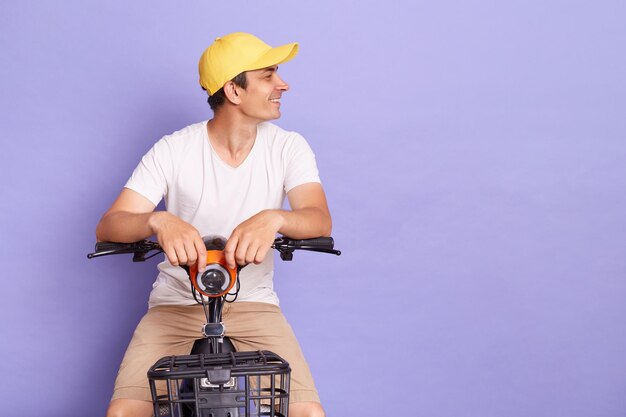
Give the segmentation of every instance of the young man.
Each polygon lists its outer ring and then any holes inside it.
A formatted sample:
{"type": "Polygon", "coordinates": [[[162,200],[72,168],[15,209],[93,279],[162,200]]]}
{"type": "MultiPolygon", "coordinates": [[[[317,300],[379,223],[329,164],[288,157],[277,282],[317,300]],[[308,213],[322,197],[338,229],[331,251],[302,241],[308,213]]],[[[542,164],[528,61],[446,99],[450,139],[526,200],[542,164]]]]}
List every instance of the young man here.
{"type": "Polygon", "coordinates": [[[206,262],[206,252],[201,236],[212,234],[228,237],[225,253],[229,266],[249,264],[240,274],[241,286],[237,302],[225,305],[223,316],[227,335],[238,350],[266,349],[276,352],[290,363],[292,369],[289,413],[292,417],[324,415],[314,383],[297,341],[278,306],[278,299],[273,290],[273,257],[267,255],[277,233],[300,239],[331,235],[331,221],[324,192],[320,183],[313,153],[304,139],[296,133],[285,131],[267,121],[280,118],[280,98],[290,87],[278,76],[278,65],[292,59],[298,52],[298,43],[272,48],[251,34],[233,33],[217,39],[203,54],[199,62],[200,83],[207,92],[214,117],[209,121],[192,125],[161,139],[143,158],[115,202],[98,224],[96,234],[99,241],[134,242],[155,234],[166,255],[166,260],[159,265],[159,274],[151,292],[148,311],[137,327],[120,367],[107,416],[152,416],[151,398],[146,374],[149,367],[159,358],[168,355],[188,354],[195,339],[199,337],[205,318],[202,308],[193,299],[185,272],[176,266],[197,264],[202,271],[206,262]],[[167,211],[154,211],[162,197],[166,202],[167,211]],[[292,210],[281,210],[285,195],[292,210]]]}

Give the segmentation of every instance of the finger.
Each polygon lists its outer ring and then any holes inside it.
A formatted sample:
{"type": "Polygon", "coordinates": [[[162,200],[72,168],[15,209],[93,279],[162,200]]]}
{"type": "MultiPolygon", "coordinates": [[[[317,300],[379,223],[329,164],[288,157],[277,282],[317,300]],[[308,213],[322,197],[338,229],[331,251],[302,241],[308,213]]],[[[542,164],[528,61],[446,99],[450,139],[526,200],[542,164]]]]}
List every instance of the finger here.
{"type": "Polygon", "coordinates": [[[195,245],[195,240],[191,240],[189,241],[185,241],[183,246],[187,257],[187,265],[193,265],[197,262],[198,256],[195,245]]]}
{"type": "Polygon", "coordinates": [[[254,263],[259,249],[259,244],[255,242],[251,244],[248,248],[246,252],[246,256],[245,258],[246,264],[254,263]]]}
{"type": "Polygon", "coordinates": [[[178,260],[175,249],[174,250],[173,246],[168,246],[166,249],[164,246],[164,251],[168,260],[170,264],[174,266],[178,266],[178,260]]]}
{"type": "Polygon", "coordinates": [[[246,258],[248,247],[249,246],[248,242],[244,240],[240,240],[237,245],[237,249],[235,251],[235,259],[238,265],[246,265],[246,258]]]}
{"type": "Polygon", "coordinates": [[[267,255],[268,251],[269,251],[270,247],[265,247],[266,246],[259,248],[259,249],[256,254],[256,256],[254,262],[255,264],[259,264],[263,262],[263,261],[267,255]]]}
{"type": "Polygon", "coordinates": [[[178,265],[186,265],[187,263],[187,255],[184,246],[183,242],[179,242],[174,244],[174,250],[176,251],[176,255],[178,259],[178,265]]]}
{"type": "Polygon", "coordinates": [[[226,245],[224,251],[225,256],[228,267],[232,269],[236,267],[235,258],[235,252],[237,248],[238,240],[238,236],[232,235],[228,240],[226,245]]]}
{"type": "Polygon", "coordinates": [[[199,272],[204,272],[206,267],[206,253],[207,255],[206,247],[203,240],[200,238],[194,240],[194,244],[196,249],[197,255],[197,267],[199,272]]]}

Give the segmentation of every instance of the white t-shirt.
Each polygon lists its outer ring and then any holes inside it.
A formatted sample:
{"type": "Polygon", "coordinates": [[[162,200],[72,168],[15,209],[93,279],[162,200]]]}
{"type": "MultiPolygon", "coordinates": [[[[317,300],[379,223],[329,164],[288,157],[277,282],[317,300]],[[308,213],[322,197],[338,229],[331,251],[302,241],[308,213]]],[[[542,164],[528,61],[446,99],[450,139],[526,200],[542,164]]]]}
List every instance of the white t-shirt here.
{"type": "MultiPolygon", "coordinates": [[[[228,238],[235,227],[245,220],[265,209],[281,209],[287,192],[299,185],[312,182],[320,182],[314,154],[304,138],[295,132],[288,132],[271,123],[258,124],[256,140],[246,160],[237,168],[227,165],[217,154],[210,143],[205,121],[187,127],[159,140],[142,159],[125,186],[143,195],[156,205],[164,198],[167,210],[194,226],[203,235],[220,235],[228,238]]],[[[191,293],[189,279],[182,268],[171,265],[166,258],[158,265],[159,273],[149,298],[149,306],[166,305],[188,305],[196,303],[191,293]]],[[[241,286],[237,301],[254,301],[278,304],[278,298],[273,289],[273,257],[270,251],[262,264],[246,266],[240,273],[241,286]]]]}

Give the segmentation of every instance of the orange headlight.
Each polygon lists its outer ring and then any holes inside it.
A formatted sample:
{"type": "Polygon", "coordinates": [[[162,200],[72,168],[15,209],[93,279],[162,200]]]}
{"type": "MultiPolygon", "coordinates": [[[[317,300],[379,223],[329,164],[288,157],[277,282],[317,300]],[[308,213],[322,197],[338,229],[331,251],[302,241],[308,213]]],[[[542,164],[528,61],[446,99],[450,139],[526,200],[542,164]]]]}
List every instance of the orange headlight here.
{"type": "Polygon", "coordinates": [[[230,292],[236,281],[237,277],[237,270],[228,268],[223,250],[207,250],[206,269],[203,273],[198,273],[197,265],[190,266],[190,277],[193,287],[200,293],[205,296],[213,298],[223,296],[230,292]]]}

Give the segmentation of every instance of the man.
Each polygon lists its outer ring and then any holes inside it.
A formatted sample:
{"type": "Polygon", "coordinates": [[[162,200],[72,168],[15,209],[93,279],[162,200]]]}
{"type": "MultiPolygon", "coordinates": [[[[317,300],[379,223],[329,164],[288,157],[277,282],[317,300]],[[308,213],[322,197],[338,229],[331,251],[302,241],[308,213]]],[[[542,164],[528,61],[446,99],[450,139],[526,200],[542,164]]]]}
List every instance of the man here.
{"type": "Polygon", "coordinates": [[[214,119],[189,126],[159,140],[143,158],[115,202],[98,224],[96,234],[99,241],[134,242],[155,234],[166,255],[166,260],[159,265],[159,274],[151,292],[148,311],[137,327],[120,367],[107,416],[152,416],[151,398],[146,375],[147,369],[161,356],[188,354],[205,320],[203,310],[193,299],[185,272],[178,265],[197,265],[200,271],[205,270],[206,252],[201,236],[212,234],[228,236],[225,253],[229,266],[251,264],[240,272],[241,287],[237,302],[225,305],[223,316],[227,333],[238,350],[266,349],[276,352],[290,363],[292,369],[289,413],[292,417],[324,415],[313,380],[295,337],[278,306],[278,300],[272,286],[273,257],[267,255],[277,233],[300,239],[331,235],[331,221],[324,192],[320,183],[313,153],[304,139],[296,133],[285,131],[267,121],[280,118],[280,98],[290,87],[278,76],[278,65],[292,59],[298,52],[298,43],[272,48],[251,34],[233,33],[217,39],[203,54],[199,62],[200,83],[209,95],[209,103],[214,112],[214,119]],[[154,211],[162,197],[166,202],[167,211],[154,211]],[[292,210],[281,210],[285,195],[292,210]]]}

